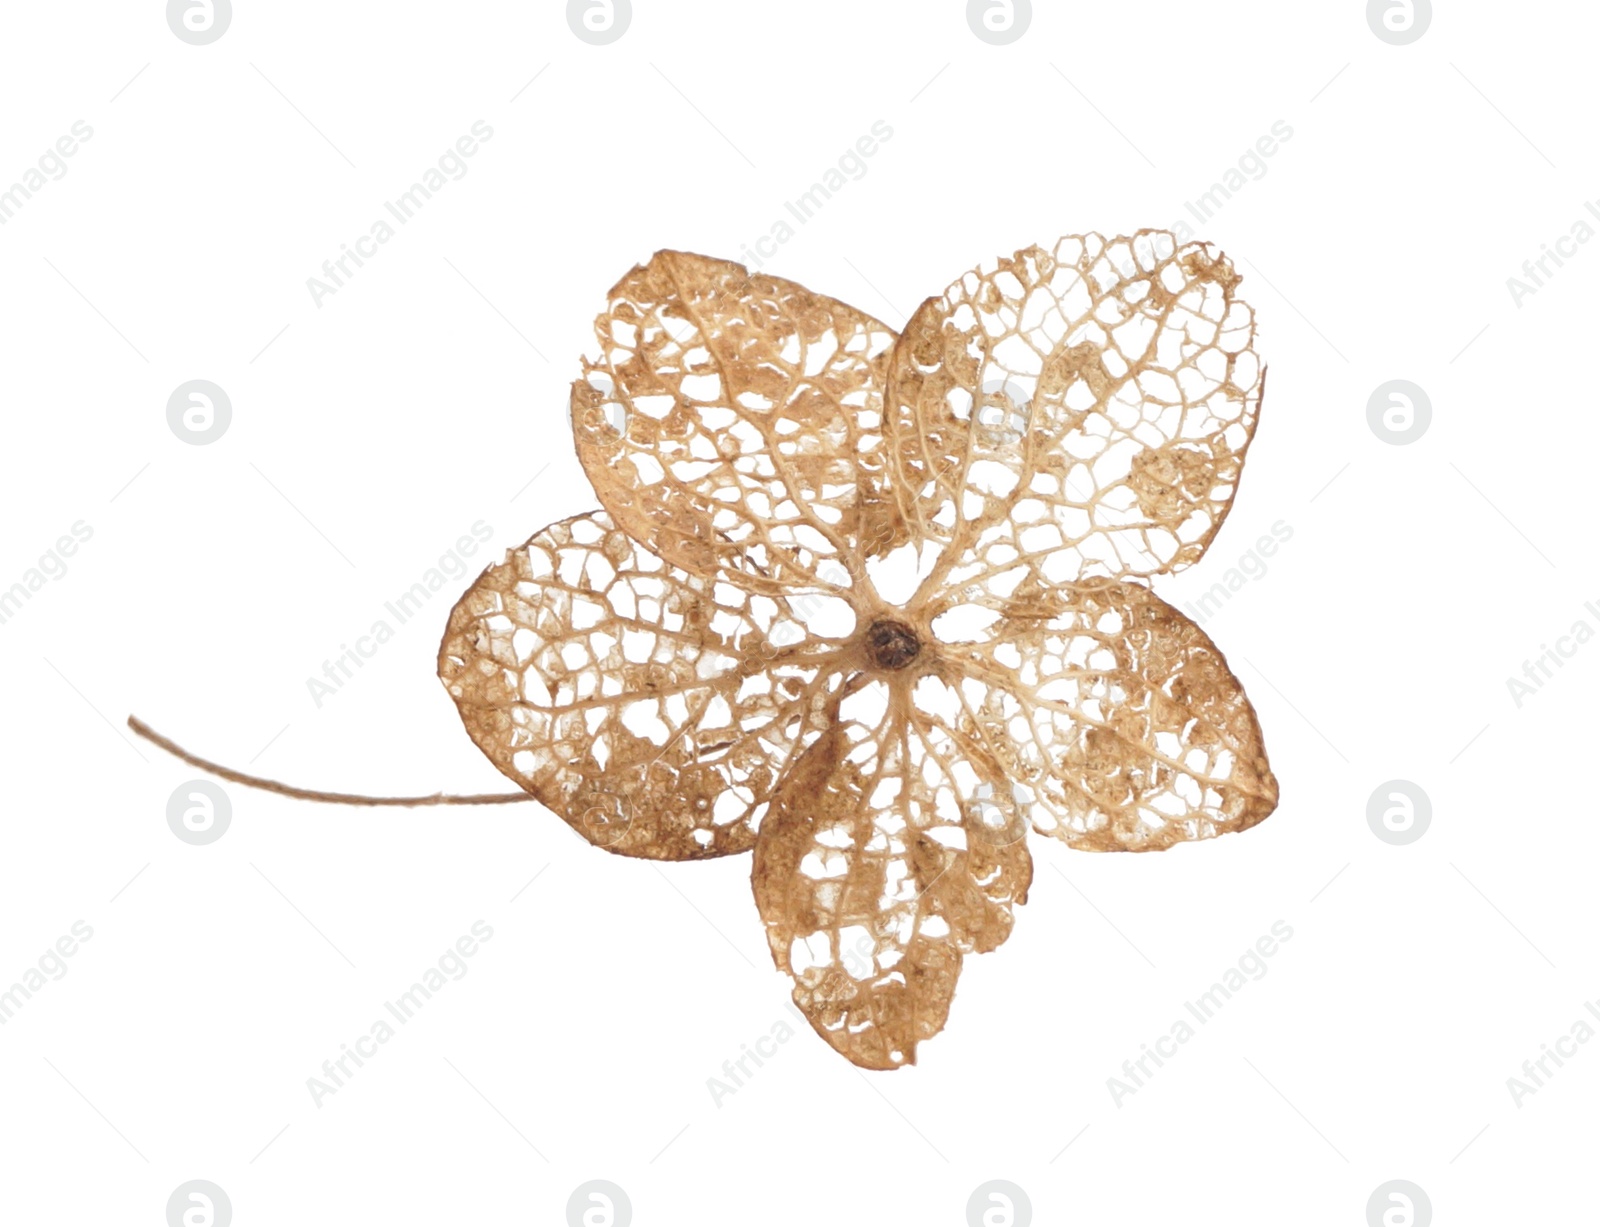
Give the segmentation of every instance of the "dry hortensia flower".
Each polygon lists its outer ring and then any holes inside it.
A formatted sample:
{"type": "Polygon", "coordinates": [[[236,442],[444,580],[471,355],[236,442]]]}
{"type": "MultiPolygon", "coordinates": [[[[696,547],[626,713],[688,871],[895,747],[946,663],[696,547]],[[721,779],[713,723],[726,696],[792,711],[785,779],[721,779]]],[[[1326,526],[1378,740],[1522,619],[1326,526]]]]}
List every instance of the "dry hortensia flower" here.
{"type": "Polygon", "coordinates": [[[248,775],[191,754],[132,716],[136,733],[219,777],[297,798],[360,805],[479,805],[538,799],[598,847],[660,861],[753,853],[753,890],[775,962],[795,979],[794,999],[820,1035],[859,1067],[897,1068],[944,1026],[964,956],[1000,945],[1032,880],[1027,829],[1094,851],[1146,851],[1249,828],[1271,813],[1279,798],[1253,708],[1213,642],[1146,582],[1200,560],[1232,502],[1262,397],[1252,311],[1235,294],[1240,278],[1216,249],[1147,230],[1128,238],[1070,237],[972,271],[918,309],[903,334],[840,302],[726,261],[665,250],[621,279],[596,325],[598,348],[571,392],[576,449],[604,508],[550,525],[482,575],[451,612],[438,669],[472,739],[520,791],[466,796],[374,797],[306,789],[248,775]]]}
{"type": "Polygon", "coordinates": [[[451,613],[438,668],[471,737],[503,773],[600,847],[631,856],[678,861],[752,852],[754,893],[775,962],[795,979],[794,998],[820,1035],[859,1067],[897,1068],[944,1026],[964,956],[1003,943],[1033,877],[1027,828],[1091,851],[1148,851],[1251,827],[1271,813],[1279,797],[1253,708],[1214,643],[1147,583],[1201,559],[1233,501],[1264,386],[1251,309],[1235,294],[1241,278],[1217,249],[1144,230],[1129,238],[1073,237],[974,269],[918,309],[902,334],[848,305],[727,261],[664,250],[614,286],[570,405],[578,454],[604,508],[550,525],[481,576],[451,613]]]}

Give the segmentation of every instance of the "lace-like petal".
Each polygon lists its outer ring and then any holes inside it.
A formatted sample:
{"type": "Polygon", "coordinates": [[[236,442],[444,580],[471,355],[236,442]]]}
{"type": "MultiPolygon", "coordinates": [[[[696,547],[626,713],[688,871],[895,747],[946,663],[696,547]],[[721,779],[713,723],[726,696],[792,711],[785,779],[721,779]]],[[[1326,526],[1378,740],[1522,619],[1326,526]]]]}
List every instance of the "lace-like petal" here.
{"type": "Polygon", "coordinates": [[[1079,849],[1148,851],[1249,828],[1265,819],[1277,805],[1279,787],[1270,769],[1255,711],[1218,649],[1195,623],[1137,584],[1108,582],[1061,591],[1025,587],[1013,597],[1007,613],[969,652],[961,689],[969,720],[994,744],[1010,748],[1005,766],[1019,803],[1029,808],[1037,828],[1079,849]]]}
{"type": "Polygon", "coordinates": [[[1098,577],[1142,576],[1179,569],[1200,559],[1231,504],[1261,399],[1262,370],[1254,352],[1254,313],[1235,293],[1240,278],[1218,250],[1198,243],[1179,248],[1167,232],[1142,231],[1130,238],[1068,237],[1049,251],[1034,247],[967,275],[917,311],[893,352],[886,415],[903,507],[913,533],[945,547],[936,582],[975,587],[1024,556],[1055,584],[1098,577]]]}
{"type": "MultiPolygon", "coordinates": [[[[970,743],[940,720],[907,706],[884,682],[870,682],[843,700],[840,721],[795,764],[762,825],[753,866],[753,886],[775,962],[795,979],[794,1000],[824,1039],[858,1066],[881,1070],[915,1062],[916,1045],[944,1027],[964,953],[992,950],[1010,935],[1013,905],[1025,902],[1032,871],[1024,823],[1004,790],[994,788],[986,760],[969,756],[970,743]],[[860,708],[883,710],[881,717],[860,714],[860,708]]],[[[934,688],[927,697],[955,704],[940,682],[925,677],[917,686],[934,688]]]]}
{"type": "Polygon", "coordinates": [[[895,500],[887,493],[882,430],[882,389],[893,330],[850,306],[728,261],[669,251],[634,269],[613,288],[608,309],[595,324],[600,353],[573,387],[572,415],[579,456],[605,508],[625,532],[672,563],[703,578],[719,577],[754,591],[849,588],[863,558],[900,540],[895,500]]]}
{"type": "Polygon", "coordinates": [[[555,523],[482,574],[452,612],[439,656],[439,673],[474,741],[501,771],[552,809],[590,841],[621,854],[668,861],[741,853],[754,845],[755,829],[786,764],[823,731],[827,697],[843,680],[832,664],[838,645],[809,634],[781,599],[758,597],[687,574],[640,549],[601,512],[555,523]]]}

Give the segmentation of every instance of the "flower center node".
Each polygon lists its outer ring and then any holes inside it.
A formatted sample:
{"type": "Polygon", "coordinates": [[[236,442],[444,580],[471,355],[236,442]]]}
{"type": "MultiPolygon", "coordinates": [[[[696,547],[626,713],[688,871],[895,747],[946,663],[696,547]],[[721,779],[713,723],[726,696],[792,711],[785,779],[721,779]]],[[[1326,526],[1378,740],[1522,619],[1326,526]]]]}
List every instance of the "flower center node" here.
{"type": "Polygon", "coordinates": [[[921,648],[920,640],[911,628],[900,622],[888,619],[881,619],[872,623],[867,630],[865,641],[867,652],[872,661],[878,668],[889,671],[895,671],[906,667],[919,655],[921,648]]]}

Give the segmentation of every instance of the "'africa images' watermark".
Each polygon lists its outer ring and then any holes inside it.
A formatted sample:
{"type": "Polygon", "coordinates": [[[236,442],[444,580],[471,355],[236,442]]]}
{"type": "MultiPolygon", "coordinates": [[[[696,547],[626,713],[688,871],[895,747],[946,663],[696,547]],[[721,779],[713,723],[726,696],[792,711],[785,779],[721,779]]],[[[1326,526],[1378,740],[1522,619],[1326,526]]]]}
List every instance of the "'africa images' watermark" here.
{"type": "Polygon", "coordinates": [[[7,623],[50,581],[62,579],[68,572],[68,560],[93,536],[93,527],[83,520],[77,520],[71,525],[68,533],[61,534],[52,547],[39,556],[35,564],[24,571],[20,579],[6,588],[0,588],[0,625],[7,623]]]}
{"type": "Polygon", "coordinates": [[[607,45],[620,39],[627,31],[632,19],[631,0],[568,0],[566,10],[567,23],[573,34],[582,41],[596,46],[607,45]]]}
{"type": "Polygon", "coordinates": [[[1367,407],[1367,420],[1372,433],[1383,442],[1395,446],[1404,446],[1415,442],[1426,433],[1431,422],[1432,410],[1431,398],[1420,386],[1408,380],[1392,379],[1378,386],[1369,396],[1367,407]]]}
{"type": "Polygon", "coordinates": [[[232,1205],[228,1194],[213,1182],[202,1180],[191,1180],[175,1189],[169,1197],[166,1209],[166,1217],[169,1227],[230,1227],[232,1220],[232,1205]]]}
{"type": "Polygon", "coordinates": [[[1420,840],[1431,826],[1432,812],[1431,799],[1420,785],[1406,779],[1392,779],[1378,786],[1369,797],[1366,810],[1369,828],[1378,839],[1392,846],[1405,846],[1420,840]]]}
{"type": "Polygon", "coordinates": [[[197,379],[185,382],[170,394],[167,406],[167,420],[172,433],[180,440],[193,446],[201,446],[217,441],[227,432],[232,416],[231,398],[220,386],[209,380],[197,379]]]}
{"type": "Polygon", "coordinates": [[[1003,46],[1017,41],[1027,32],[1032,20],[1032,0],[968,0],[966,11],[967,22],[973,34],[990,45],[1003,46]]]}
{"type": "MultiPolygon", "coordinates": [[[[721,1072],[723,1077],[711,1076],[705,1081],[715,1107],[721,1108],[724,1100],[736,1094],[764,1064],[764,1060],[776,1056],[780,1045],[786,1044],[796,1033],[797,1029],[781,1017],[771,1025],[767,1032],[759,1036],[751,1043],[741,1043],[741,1055],[724,1061],[721,1072]]],[[[786,1008],[802,1024],[805,1020],[798,1007],[791,1003],[786,1008]]]]}
{"type": "Polygon", "coordinates": [[[1522,676],[1507,676],[1506,685],[1515,707],[1520,709],[1527,700],[1539,692],[1569,660],[1576,656],[1580,648],[1595,637],[1596,632],[1590,618],[1600,623],[1600,604],[1590,601],[1585,603],[1584,610],[1589,617],[1578,617],[1566,633],[1556,637],[1554,648],[1548,643],[1541,643],[1541,652],[1532,659],[1523,661],[1522,676]]]}
{"type": "Polygon", "coordinates": [[[94,130],[84,120],[78,120],[71,125],[70,135],[64,134],[38,158],[36,166],[29,167],[6,189],[0,192],[0,226],[8,224],[20,209],[51,181],[58,181],[67,175],[69,168],[66,160],[78,153],[81,144],[93,138],[94,130]]]}
{"type": "Polygon", "coordinates": [[[225,834],[231,823],[232,809],[230,796],[214,780],[196,779],[178,786],[170,796],[166,808],[168,827],[178,839],[193,846],[204,846],[215,842],[225,834]]]}
{"type": "Polygon", "coordinates": [[[481,519],[471,525],[470,534],[463,534],[408,588],[383,604],[387,616],[375,619],[365,634],[356,636],[354,644],[341,643],[339,654],[323,662],[322,676],[307,676],[306,685],[315,707],[320,708],[327,699],[338,693],[377,652],[380,647],[394,638],[397,628],[411,620],[431,599],[433,595],[445,589],[450,582],[464,577],[469,569],[466,559],[491,538],[494,530],[481,519]]]}
{"type": "Polygon", "coordinates": [[[464,978],[470,968],[468,962],[495,934],[488,922],[477,920],[470,927],[470,935],[463,935],[403,993],[382,1005],[386,1016],[375,1020],[366,1033],[357,1037],[353,1043],[341,1043],[341,1054],[322,1063],[322,1077],[310,1076],[305,1083],[314,1103],[320,1109],[325,1099],[334,1095],[372,1058],[399,1033],[396,1028],[412,1021],[425,1005],[450,982],[464,978]]]}
{"type": "Polygon", "coordinates": [[[1251,581],[1263,578],[1269,570],[1269,561],[1293,535],[1293,527],[1281,519],[1272,524],[1270,535],[1265,534],[1231,566],[1223,573],[1221,579],[1193,600],[1184,604],[1183,608],[1198,625],[1203,625],[1251,581]]]}
{"type": "Polygon", "coordinates": [[[66,960],[78,953],[81,943],[89,941],[94,935],[94,929],[81,919],[72,923],[69,933],[62,934],[51,947],[46,949],[35,964],[26,968],[19,978],[0,994],[0,1027],[8,1024],[27,1001],[53,981],[63,979],[69,970],[66,960]]]}
{"type": "Polygon", "coordinates": [[[1013,1182],[1005,1180],[991,1180],[977,1187],[969,1197],[966,1208],[967,1227],[1030,1227],[1033,1219],[1031,1200],[1025,1190],[1013,1182]]]}
{"type": "Polygon", "coordinates": [[[1419,40],[1428,30],[1432,17],[1431,0],[1368,0],[1366,16],[1370,29],[1380,40],[1393,46],[1406,46],[1419,40]]]}
{"type": "MultiPolygon", "coordinates": [[[[1581,216],[1570,225],[1568,233],[1558,236],[1553,243],[1541,243],[1541,254],[1523,262],[1520,277],[1515,276],[1508,278],[1506,284],[1514,305],[1521,310],[1525,299],[1534,295],[1564,266],[1565,261],[1578,255],[1582,246],[1594,238],[1596,231],[1590,221],[1581,216]]],[[[1600,223],[1600,203],[1587,199],[1582,206],[1591,217],[1600,223]]]]}
{"type": "Polygon", "coordinates": [[[1370,1195],[1366,1210],[1368,1227],[1430,1227],[1432,1220],[1431,1202],[1425,1191],[1413,1182],[1405,1180],[1392,1180],[1381,1185],[1370,1195]]]}
{"type": "Polygon", "coordinates": [[[885,121],[880,119],[873,122],[870,129],[841,154],[834,164],[826,168],[808,189],[783,205],[788,217],[779,217],[770,225],[768,233],[743,246],[740,256],[748,269],[757,269],[777,254],[780,246],[790,241],[797,232],[796,227],[808,224],[829,200],[844,189],[849,182],[863,179],[869,171],[868,161],[894,136],[894,129],[885,121]]]}
{"type": "Polygon", "coordinates": [[[1520,1071],[1521,1076],[1513,1075],[1505,1081],[1515,1106],[1520,1109],[1525,1099],[1537,1094],[1564,1065],[1565,1060],[1578,1056],[1579,1046],[1588,1044],[1597,1034],[1596,1023],[1600,1021],[1600,1000],[1584,1002],[1582,1008],[1594,1021],[1581,1017],[1571,1024],[1568,1033],[1557,1037],[1554,1043],[1541,1043],[1541,1054],[1524,1061],[1520,1071]]]}
{"type": "MultiPolygon", "coordinates": [[[[470,135],[463,135],[438,158],[436,165],[427,167],[411,187],[391,201],[385,201],[383,207],[399,226],[406,226],[448,182],[463,179],[470,169],[466,160],[478,154],[481,144],[491,140],[495,131],[486,121],[478,120],[471,125],[470,135]]],[[[370,227],[368,233],[357,237],[354,242],[341,244],[341,254],[322,263],[322,277],[312,276],[305,282],[314,304],[321,310],[324,301],[346,285],[364,265],[365,261],[377,255],[381,247],[395,237],[397,229],[388,219],[379,217],[370,227]]]]}
{"type": "Polygon", "coordinates": [[[168,0],[166,17],[169,27],[174,35],[184,42],[196,46],[204,46],[216,42],[228,31],[232,17],[231,0],[168,0]]]}
{"type": "Polygon", "coordinates": [[[1187,1016],[1177,1018],[1166,1033],[1152,1043],[1142,1043],[1140,1056],[1123,1061],[1120,1077],[1113,1075],[1106,1080],[1107,1088],[1118,1108],[1147,1083],[1168,1059],[1175,1058],[1181,1047],[1197,1036],[1196,1024],[1202,1026],[1211,1021],[1227,1002],[1250,982],[1264,979],[1269,969],[1268,961],[1295,935],[1287,921],[1279,920],[1231,965],[1208,990],[1183,1006],[1187,1016]]]}
{"type": "MultiPolygon", "coordinates": [[[[1197,227],[1207,225],[1234,198],[1246,189],[1250,183],[1259,181],[1267,176],[1271,168],[1270,162],[1295,135],[1293,127],[1279,118],[1252,145],[1245,148],[1233,164],[1224,168],[1209,187],[1194,198],[1183,202],[1183,208],[1194,220],[1194,225],[1182,214],[1167,226],[1178,244],[1188,243],[1198,235],[1197,227]]],[[[1136,269],[1123,269],[1125,276],[1138,276],[1136,269]]]]}
{"type": "Polygon", "coordinates": [[[609,1180],[597,1179],[587,1181],[573,1190],[566,1205],[566,1220],[569,1227],[630,1227],[632,1220],[631,1200],[624,1189],[609,1180]]]}

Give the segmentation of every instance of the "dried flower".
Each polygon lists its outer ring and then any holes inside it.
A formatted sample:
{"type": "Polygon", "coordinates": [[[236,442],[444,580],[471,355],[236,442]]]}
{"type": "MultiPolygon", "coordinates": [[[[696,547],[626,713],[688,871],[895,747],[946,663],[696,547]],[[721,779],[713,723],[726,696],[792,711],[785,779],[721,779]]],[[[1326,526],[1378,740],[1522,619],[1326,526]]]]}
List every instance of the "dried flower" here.
{"type": "Polygon", "coordinates": [[[1253,708],[1219,651],[1194,623],[1153,594],[1147,579],[1199,561],[1232,503],[1262,395],[1252,310],[1235,295],[1241,277],[1216,249],[1145,230],[1129,238],[1070,237],[972,271],[918,309],[902,335],[848,305],[721,259],[662,251],[614,287],[570,404],[578,454],[604,509],[552,524],[479,578],[451,614],[438,668],[471,736],[499,769],[596,844],[626,855],[676,861],[753,851],[753,889],[776,964],[795,978],[794,998],[819,1033],[856,1065],[883,1070],[914,1061],[917,1044],[943,1028],[964,955],[998,947],[1031,883],[1027,827],[1081,849],[1146,851],[1251,827],[1272,812],[1278,797],[1253,708]]]}

